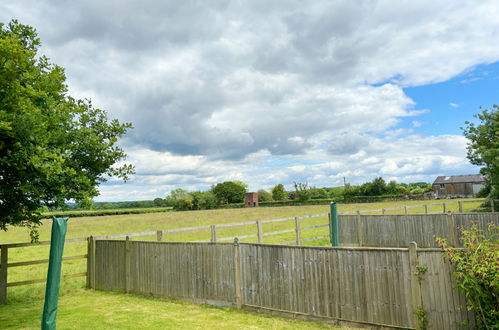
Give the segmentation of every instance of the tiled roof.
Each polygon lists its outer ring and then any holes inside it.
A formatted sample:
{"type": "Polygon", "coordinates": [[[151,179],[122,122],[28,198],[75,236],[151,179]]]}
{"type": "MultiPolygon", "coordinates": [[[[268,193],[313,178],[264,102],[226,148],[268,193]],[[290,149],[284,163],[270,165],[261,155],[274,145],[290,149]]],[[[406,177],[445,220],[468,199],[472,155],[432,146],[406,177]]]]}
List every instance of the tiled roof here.
{"type": "Polygon", "coordinates": [[[433,184],[454,183],[484,183],[485,179],[483,175],[479,174],[473,174],[469,175],[465,175],[443,176],[438,176],[434,182],[433,183],[433,184]]]}

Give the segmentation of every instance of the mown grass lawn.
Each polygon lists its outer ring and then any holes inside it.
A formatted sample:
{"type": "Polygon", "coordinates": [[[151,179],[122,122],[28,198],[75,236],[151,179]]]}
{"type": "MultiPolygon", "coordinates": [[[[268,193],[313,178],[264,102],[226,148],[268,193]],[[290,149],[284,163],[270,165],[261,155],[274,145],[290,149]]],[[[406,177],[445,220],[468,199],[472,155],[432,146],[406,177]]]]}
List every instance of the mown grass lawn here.
{"type": "MultiPolygon", "coordinates": [[[[230,308],[221,308],[204,305],[199,305],[173,300],[158,298],[151,298],[126,294],[103,292],[79,289],[68,295],[60,297],[57,318],[57,329],[64,329],[347,329],[320,323],[296,320],[238,310],[230,308]]],[[[0,305],[0,329],[39,329],[43,307],[42,299],[0,305]]]]}

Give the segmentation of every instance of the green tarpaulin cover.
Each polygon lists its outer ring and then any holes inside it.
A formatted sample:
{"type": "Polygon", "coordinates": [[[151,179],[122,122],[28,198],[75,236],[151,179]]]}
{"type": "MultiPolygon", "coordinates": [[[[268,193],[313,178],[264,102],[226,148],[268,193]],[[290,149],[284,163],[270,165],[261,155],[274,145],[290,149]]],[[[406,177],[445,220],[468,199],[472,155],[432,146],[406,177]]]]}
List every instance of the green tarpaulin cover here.
{"type": "Polygon", "coordinates": [[[51,236],[50,256],[47,277],[45,300],[41,328],[43,330],[52,330],[56,329],[56,317],[58,302],[58,296],[59,292],[63,252],[67,227],[67,222],[69,218],[59,218],[53,217],[51,236]]]}

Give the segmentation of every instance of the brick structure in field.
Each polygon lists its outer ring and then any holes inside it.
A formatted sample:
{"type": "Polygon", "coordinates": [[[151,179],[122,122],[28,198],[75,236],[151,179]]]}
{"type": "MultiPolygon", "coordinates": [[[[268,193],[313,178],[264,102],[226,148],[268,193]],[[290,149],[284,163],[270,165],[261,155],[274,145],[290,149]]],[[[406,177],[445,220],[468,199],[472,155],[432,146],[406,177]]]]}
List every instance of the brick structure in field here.
{"type": "Polygon", "coordinates": [[[258,193],[256,192],[248,192],[250,193],[246,193],[244,199],[244,207],[257,207],[259,206],[258,197],[258,193]]]}

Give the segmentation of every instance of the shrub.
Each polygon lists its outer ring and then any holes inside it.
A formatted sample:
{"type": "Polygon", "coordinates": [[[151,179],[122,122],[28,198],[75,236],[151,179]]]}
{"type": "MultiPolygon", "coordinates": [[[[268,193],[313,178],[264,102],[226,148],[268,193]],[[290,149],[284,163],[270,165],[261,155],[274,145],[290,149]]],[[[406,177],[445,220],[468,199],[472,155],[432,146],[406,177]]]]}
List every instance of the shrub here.
{"type": "Polygon", "coordinates": [[[437,242],[444,252],[445,257],[455,268],[454,274],[457,282],[457,289],[465,294],[467,298],[467,309],[475,312],[477,325],[477,329],[499,329],[499,227],[493,227],[489,224],[489,235],[485,235],[482,230],[478,229],[477,223],[473,223],[469,230],[461,230],[462,234],[461,238],[463,242],[464,248],[458,249],[449,245],[445,239],[437,238],[437,242]]]}

